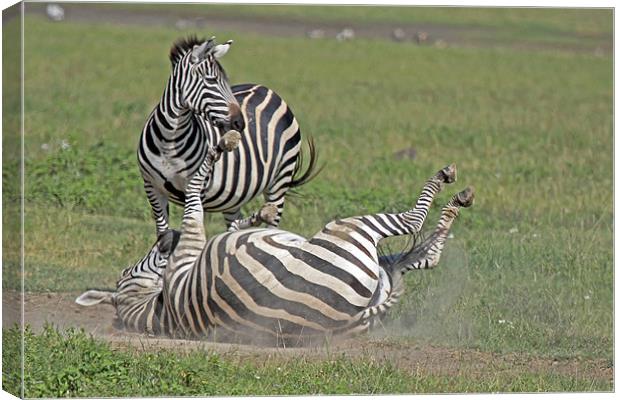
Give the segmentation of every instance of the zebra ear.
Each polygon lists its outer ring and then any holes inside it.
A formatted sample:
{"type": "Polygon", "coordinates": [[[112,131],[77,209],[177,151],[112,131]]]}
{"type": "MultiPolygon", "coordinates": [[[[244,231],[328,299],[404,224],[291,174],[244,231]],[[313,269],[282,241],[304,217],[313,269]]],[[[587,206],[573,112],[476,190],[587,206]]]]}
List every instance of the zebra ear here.
{"type": "Polygon", "coordinates": [[[233,40],[228,40],[226,43],[215,46],[213,50],[213,56],[217,59],[221,58],[222,57],[229,51],[230,47],[233,42],[233,40]]]}
{"type": "Polygon", "coordinates": [[[215,37],[211,37],[211,38],[200,45],[194,45],[191,56],[191,61],[194,63],[201,61],[205,59],[207,53],[213,48],[215,37]]]}
{"type": "Polygon", "coordinates": [[[194,63],[198,62],[204,59],[206,54],[205,50],[207,46],[207,42],[204,43],[200,45],[194,45],[191,56],[191,61],[194,63]]]}
{"type": "Polygon", "coordinates": [[[78,304],[84,306],[92,306],[100,303],[107,304],[113,304],[113,298],[116,292],[108,291],[92,290],[88,290],[78,297],[75,301],[78,304]]]}

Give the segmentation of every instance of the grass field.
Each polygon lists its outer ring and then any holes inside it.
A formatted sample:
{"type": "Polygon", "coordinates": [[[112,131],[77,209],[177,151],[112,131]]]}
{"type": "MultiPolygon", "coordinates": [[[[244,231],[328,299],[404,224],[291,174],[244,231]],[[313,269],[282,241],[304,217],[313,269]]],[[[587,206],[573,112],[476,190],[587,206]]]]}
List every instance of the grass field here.
{"type": "MultiPolygon", "coordinates": [[[[31,367],[26,369],[27,394],[31,397],[99,397],[103,395],[116,397],[131,396],[172,396],[181,394],[199,396],[295,395],[302,393],[325,394],[369,394],[455,392],[557,391],[578,390],[600,391],[609,390],[606,382],[559,374],[521,371],[517,373],[499,362],[493,376],[480,380],[480,371],[466,367],[454,375],[411,373],[368,359],[352,361],[343,355],[336,355],[332,359],[312,362],[302,359],[284,361],[266,359],[253,362],[241,362],[229,359],[216,353],[198,351],[182,354],[167,350],[146,353],[138,351],[113,351],[104,343],[96,341],[82,333],[70,330],[63,335],[48,327],[38,336],[27,330],[24,343],[31,350],[27,352],[26,363],[31,367]]],[[[16,344],[21,333],[16,330],[7,330],[4,335],[4,348],[11,360],[17,359],[16,344]]],[[[18,385],[16,377],[10,377],[9,385],[18,385]]],[[[17,365],[3,364],[3,369],[17,365]]]]}
{"type": "Polygon", "coordinates": [[[478,29],[500,30],[494,34],[518,36],[543,41],[564,39],[576,35],[583,41],[612,34],[613,19],[609,10],[599,9],[507,8],[421,7],[332,6],[248,5],[241,7],[233,5],[214,5],[196,4],[186,5],[181,11],[178,6],[170,4],[147,5],[135,4],[100,4],[95,7],[102,9],[122,9],[133,12],[165,11],[179,13],[184,16],[203,16],[247,18],[282,19],[301,22],[362,23],[427,24],[439,24],[451,27],[474,27],[478,29]]]}
{"type": "MultiPolygon", "coordinates": [[[[379,333],[399,342],[562,359],[613,359],[612,56],[553,51],[538,51],[480,48],[439,48],[377,40],[337,41],[274,37],[234,32],[212,32],[222,39],[235,38],[235,44],[223,63],[233,83],[260,82],[278,91],[292,107],[306,136],[313,136],[325,166],[322,173],[302,190],[305,198],[288,201],[282,227],[309,236],[335,217],[408,209],[426,178],[445,164],[457,162],[460,181],[441,195],[429,217],[432,222],[451,193],[469,184],[476,187],[476,205],[460,215],[438,270],[408,274],[406,297],[392,314],[387,328],[379,333]],[[399,159],[394,153],[414,148],[416,159],[399,159]]],[[[180,31],[161,27],[135,27],[70,23],[54,24],[30,15],[25,21],[25,287],[32,292],[78,292],[92,286],[113,287],[120,269],[140,257],[152,242],[154,230],[135,159],[136,142],[144,121],[161,94],[169,72],[167,50],[180,31]]],[[[517,381],[507,375],[494,378],[472,372],[461,376],[412,375],[389,365],[336,360],[336,365],[297,361],[287,365],[290,375],[282,379],[273,365],[236,365],[215,355],[146,354],[136,357],[74,333],[63,338],[48,330],[41,334],[27,333],[26,396],[360,393],[613,390],[612,382],[582,380],[541,372],[523,376],[517,381]],[[43,380],[55,366],[38,364],[75,343],[75,350],[61,363],[67,368],[87,368],[43,380]],[[216,371],[222,385],[204,389],[197,382],[216,371]],[[147,386],[147,376],[173,370],[156,385],[147,386]],[[126,374],[107,381],[118,364],[126,374]],[[205,360],[204,369],[192,371],[197,359],[205,360]],[[325,371],[341,371],[342,382],[325,371]],[[136,381],[126,381],[134,373],[142,374],[136,381]],[[368,376],[383,378],[367,383],[368,376]]],[[[10,238],[19,230],[18,135],[5,129],[3,141],[3,219],[3,290],[19,290],[19,245],[10,238]]],[[[489,11],[463,14],[463,24],[498,25],[496,16],[513,21],[507,35],[532,26],[610,34],[611,11],[600,11],[583,19],[578,12],[489,11]]],[[[18,381],[8,355],[17,354],[18,332],[4,329],[4,390],[14,389],[18,381]]],[[[224,227],[220,214],[208,217],[208,232],[221,232],[224,227]]],[[[438,10],[426,9],[429,21],[453,22],[438,10]]],[[[328,18],[326,11],[316,8],[312,18],[328,18]]],[[[362,18],[345,8],[342,18],[362,18]]],[[[388,243],[393,250],[403,246],[403,240],[388,243]]],[[[178,208],[172,218],[179,222],[178,208]]]]}

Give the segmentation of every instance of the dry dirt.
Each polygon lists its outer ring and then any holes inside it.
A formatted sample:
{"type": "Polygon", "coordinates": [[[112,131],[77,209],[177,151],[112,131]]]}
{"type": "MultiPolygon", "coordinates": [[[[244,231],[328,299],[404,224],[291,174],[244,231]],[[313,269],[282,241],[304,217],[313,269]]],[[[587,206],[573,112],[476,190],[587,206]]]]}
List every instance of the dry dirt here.
{"type": "MultiPolygon", "coordinates": [[[[83,307],[73,303],[78,293],[58,293],[36,294],[26,293],[24,297],[24,321],[38,332],[47,321],[62,329],[70,327],[82,328],[93,336],[107,341],[115,348],[130,348],[142,351],[156,351],[161,348],[174,349],[181,352],[194,350],[213,351],[228,358],[260,364],[278,359],[289,359],[326,360],[334,357],[361,358],[378,362],[389,362],[397,367],[413,373],[425,373],[447,375],[458,375],[462,373],[469,375],[484,375],[500,373],[553,372],[577,378],[613,380],[613,368],[608,361],[601,359],[588,360],[576,359],[557,360],[520,354],[496,354],[471,350],[463,350],[405,343],[387,339],[375,339],[364,336],[314,347],[294,348],[262,348],[248,345],[156,338],[122,332],[113,327],[114,311],[113,306],[105,305],[83,307]]],[[[3,328],[9,327],[21,321],[21,295],[16,292],[4,292],[3,297],[3,328]]]]}

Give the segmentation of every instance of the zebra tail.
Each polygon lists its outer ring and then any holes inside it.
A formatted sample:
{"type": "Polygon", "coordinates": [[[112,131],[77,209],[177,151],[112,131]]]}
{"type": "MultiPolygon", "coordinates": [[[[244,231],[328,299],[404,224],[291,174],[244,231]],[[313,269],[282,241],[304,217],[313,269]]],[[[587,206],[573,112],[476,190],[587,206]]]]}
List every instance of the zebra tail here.
{"type": "Polygon", "coordinates": [[[403,274],[398,270],[394,273],[392,273],[388,270],[391,283],[391,290],[387,298],[381,303],[367,308],[360,312],[354,319],[360,326],[364,326],[371,322],[372,325],[372,320],[381,317],[386,314],[388,310],[397,304],[404,293],[404,285],[403,274]]]}
{"type": "Polygon", "coordinates": [[[393,250],[389,246],[386,250],[391,253],[387,255],[383,247],[379,247],[379,256],[378,260],[379,264],[390,276],[394,275],[395,271],[401,270],[403,265],[406,265],[410,259],[416,257],[419,251],[420,242],[424,242],[425,238],[421,231],[408,236],[410,237],[404,248],[399,252],[392,252],[393,250]]]}
{"type": "MultiPolygon", "coordinates": [[[[289,189],[293,189],[299,187],[307,183],[316,177],[321,172],[325,165],[323,165],[317,169],[318,153],[313,139],[308,137],[307,141],[309,152],[309,157],[310,157],[308,165],[305,171],[303,173],[302,170],[303,160],[304,156],[302,151],[299,152],[295,163],[295,168],[293,172],[293,178],[288,186],[289,189]]],[[[296,193],[294,190],[291,192],[296,193]]],[[[287,194],[291,193],[290,190],[287,194]]]]}

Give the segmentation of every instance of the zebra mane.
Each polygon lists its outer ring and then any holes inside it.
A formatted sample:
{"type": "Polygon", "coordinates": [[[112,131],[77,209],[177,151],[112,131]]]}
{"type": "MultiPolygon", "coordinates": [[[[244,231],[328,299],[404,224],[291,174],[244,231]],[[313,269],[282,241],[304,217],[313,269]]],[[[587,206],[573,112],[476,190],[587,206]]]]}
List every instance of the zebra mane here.
{"type": "Polygon", "coordinates": [[[196,45],[202,44],[206,39],[204,38],[199,38],[195,35],[190,35],[184,38],[180,38],[175,41],[170,49],[169,58],[173,66],[190,50],[196,45]]]}

